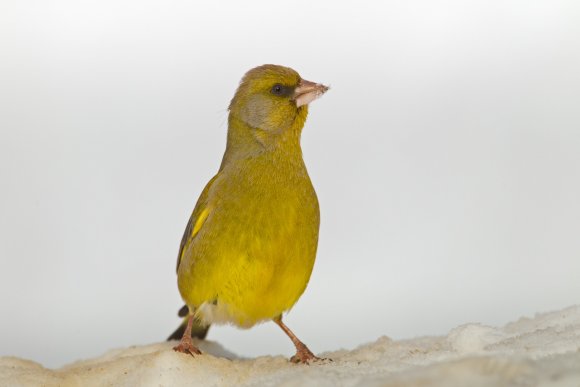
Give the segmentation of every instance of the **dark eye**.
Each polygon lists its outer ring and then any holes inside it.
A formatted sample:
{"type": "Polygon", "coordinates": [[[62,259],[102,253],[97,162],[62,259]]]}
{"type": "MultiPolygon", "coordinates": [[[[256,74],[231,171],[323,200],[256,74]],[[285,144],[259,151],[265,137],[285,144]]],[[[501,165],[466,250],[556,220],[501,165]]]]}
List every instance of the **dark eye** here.
{"type": "Polygon", "coordinates": [[[271,89],[271,93],[278,96],[288,96],[290,95],[292,91],[290,87],[279,84],[275,84],[271,89]]]}
{"type": "Polygon", "coordinates": [[[276,84],[272,87],[271,92],[276,95],[280,95],[282,94],[283,86],[279,84],[276,84]]]}

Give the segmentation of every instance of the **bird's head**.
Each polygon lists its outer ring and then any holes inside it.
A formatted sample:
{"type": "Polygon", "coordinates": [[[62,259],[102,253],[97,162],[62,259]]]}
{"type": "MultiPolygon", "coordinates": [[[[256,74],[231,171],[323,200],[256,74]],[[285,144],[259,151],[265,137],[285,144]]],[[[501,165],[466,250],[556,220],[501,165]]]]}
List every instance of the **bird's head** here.
{"type": "Polygon", "coordinates": [[[248,127],[261,142],[281,134],[290,129],[301,130],[304,124],[308,110],[308,105],[327,91],[328,87],[321,84],[303,80],[296,71],[287,67],[267,64],[252,69],[245,74],[229,106],[230,117],[240,121],[248,127]]]}

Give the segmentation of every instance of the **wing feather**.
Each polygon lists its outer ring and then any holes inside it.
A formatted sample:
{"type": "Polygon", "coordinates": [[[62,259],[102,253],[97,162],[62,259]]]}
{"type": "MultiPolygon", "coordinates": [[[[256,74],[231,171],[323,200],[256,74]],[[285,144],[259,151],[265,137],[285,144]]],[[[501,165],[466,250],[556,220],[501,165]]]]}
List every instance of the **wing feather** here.
{"type": "Polygon", "coordinates": [[[216,174],[208,183],[202,192],[190,217],[181,240],[176,267],[176,271],[178,270],[184,252],[187,246],[194,238],[202,227],[210,212],[210,209],[208,205],[208,197],[211,186],[218,176],[216,174]]]}

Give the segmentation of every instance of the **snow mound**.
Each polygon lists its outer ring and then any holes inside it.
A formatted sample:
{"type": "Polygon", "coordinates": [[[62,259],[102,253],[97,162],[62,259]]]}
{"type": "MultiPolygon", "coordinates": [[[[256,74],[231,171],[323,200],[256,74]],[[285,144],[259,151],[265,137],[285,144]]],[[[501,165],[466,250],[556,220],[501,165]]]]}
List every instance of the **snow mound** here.
{"type": "Polygon", "coordinates": [[[114,350],[98,358],[77,362],[56,370],[47,369],[34,362],[12,357],[0,357],[0,386],[233,386],[380,386],[384,387],[405,386],[541,386],[580,387],[580,305],[559,311],[537,315],[533,318],[523,318],[502,328],[489,327],[478,324],[466,324],[454,329],[445,337],[428,337],[397,341],[384,337],[353,350],[343,350],[319,354],[333,360],[307,365],[296,365],[281,357],[261,357],[254,359],[241,359],[214,342],[206,341],[198,343],[204,354],[195,358],[172,351],[172,343],[160,343],[114,350]]]}

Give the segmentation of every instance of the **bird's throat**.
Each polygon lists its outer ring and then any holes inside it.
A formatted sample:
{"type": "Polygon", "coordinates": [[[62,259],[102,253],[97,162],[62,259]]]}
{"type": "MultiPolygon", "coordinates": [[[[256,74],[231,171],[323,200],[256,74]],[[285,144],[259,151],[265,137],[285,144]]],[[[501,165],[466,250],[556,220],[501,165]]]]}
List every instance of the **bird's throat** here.
{"type": "Polygon", "coordinates": [[[278,158],[297,158],[302,160],[302,154],[300,144],[301,133],[307,117],[308,111],[307,105],[297,109],[297,113],[294,119],[288,127],[275,130],[267,130],[251,126],[231,113],[228,120],[228,133],[226,149],[222,162],[221,171],[226,163],[250,157],[256,157],[265,153],[271,153],[278,158]]]}

